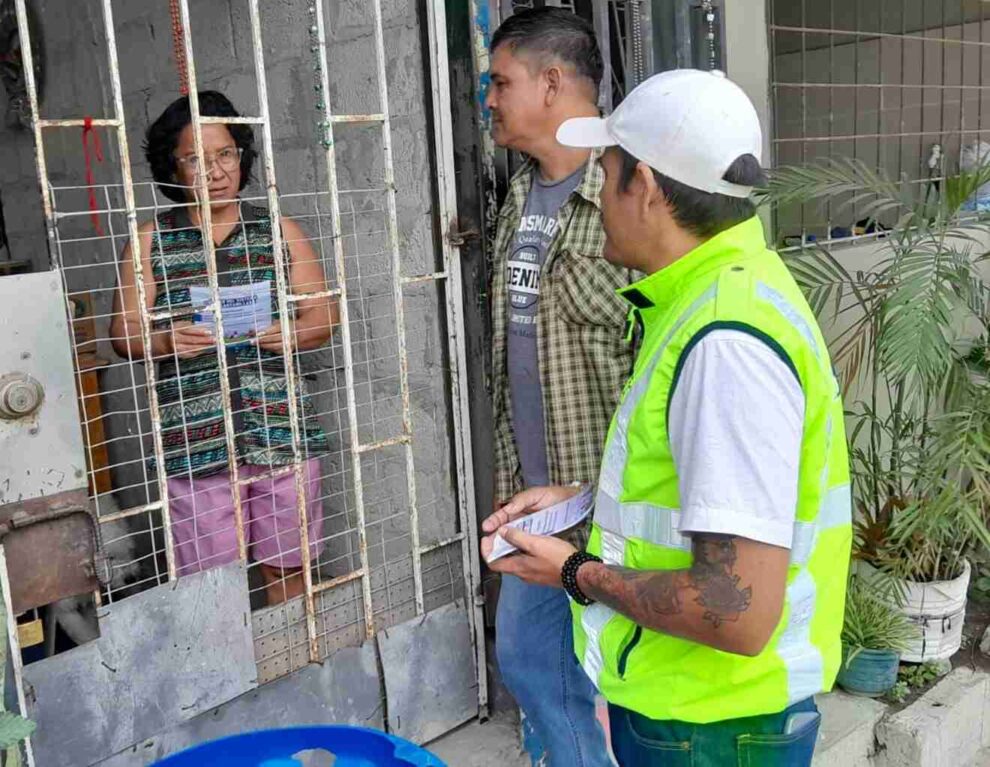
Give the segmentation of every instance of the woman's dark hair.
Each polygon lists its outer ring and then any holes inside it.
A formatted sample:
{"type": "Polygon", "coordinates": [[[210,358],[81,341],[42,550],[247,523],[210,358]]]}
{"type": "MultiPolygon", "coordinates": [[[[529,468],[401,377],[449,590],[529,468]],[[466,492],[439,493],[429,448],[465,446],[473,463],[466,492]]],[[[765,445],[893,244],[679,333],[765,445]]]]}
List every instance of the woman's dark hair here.
{"type": "Polygon", "coordinates": [[[526,52],[537,56],[541,66],[547,66],[553,58],[573,67],[577,74],[589,79],[597,92],[603,76],[603,62],[593,27],[582,18],[561,8],[544,7],[521,11],[512,15],[501,24],[492,37],[490,48],[493,53],[500,45],[507,44],[512,52],[526,52]]]}
{"type": "MultiPolygon", "coordinates": [[[[715,193],[707,193],[672,179],[654,170],[654,176],[672,210],[673,217],[679,225],[696,236],[707,239],[752,217],[757,210],[752,200],[715,193]]],[[[723,180],[744,186],[761,187],[766,185],[767,178],[757,159],[750,153],[736,159],[723,175],[723,180]]],[[[620,147],[622,161],[620,188],[625,191],[633,178],[639,161],[632,155],[620,147]]]]}
{"type": "MultiPolygon", "coordinates": [[[[182,190],[176,186],[177,168],[175,153],[181,131],[192,122],[188,96],[174,100],[148,128],[144,145],[144,151],[155,181],[164,195],[175,202],[187,202],[182,190]]],[[[243,190],[250,180],[255,155],[253,130],[250,125],[230,124],[226,126],[237,146],[241,149],[239,190],[243,190]]],[[[240,115],[228,98],[218,91],[201,91],[199,95],[200,115],[214,117],[239,117],[240,115]]]]}

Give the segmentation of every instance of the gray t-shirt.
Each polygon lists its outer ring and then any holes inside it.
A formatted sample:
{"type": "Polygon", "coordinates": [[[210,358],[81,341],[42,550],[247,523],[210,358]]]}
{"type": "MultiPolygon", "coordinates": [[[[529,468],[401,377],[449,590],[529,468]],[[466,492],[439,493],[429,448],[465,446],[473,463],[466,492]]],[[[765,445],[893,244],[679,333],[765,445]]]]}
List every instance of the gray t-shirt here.
{"type": "Polygon", "coordinates": [[[559,227],[558,214],[560,208],[582,180],[584,167],[555,184],[545,182],[535,173],[507,264],[508,307],[507,340],[507,366],[512,408],[511,417],[525,487],[545,485],[549,483],[542,394],[539,370],[537,339],[537,324],[540,278],[547,254],[559,227]]]}

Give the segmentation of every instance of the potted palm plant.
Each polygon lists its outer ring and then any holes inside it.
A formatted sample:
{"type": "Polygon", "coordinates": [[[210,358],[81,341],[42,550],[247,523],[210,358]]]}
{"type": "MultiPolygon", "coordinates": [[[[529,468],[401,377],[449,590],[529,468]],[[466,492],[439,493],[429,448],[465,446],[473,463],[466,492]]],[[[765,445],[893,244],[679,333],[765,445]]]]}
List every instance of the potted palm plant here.
{"type": "Polygon", "coordinates": [[[856,160],[842,159],[775,171],[767,195],[778,206],[830,199],[834,207],[855,206],[857,215],[869,218],[867,229],[881,230],[868,264],[851,268],[836,254],[814,243],[789,256],[789,264],[825,328],[833,328],[830,345],[849,408],[850,455],[856,516],[854,553],[860,574],[923,629],[904,651],[903,659],[918,662],[948,657],[959,648],[970,569],[966,557],[975,547],[990,547],[987,512],[990,507],[990,383],[977,364],[990,336],[990,288],[982,275],[990,258],[990,228],[987,217],[961,215],[962,206],[990,176],[990,167],[943,180],[937,190],[904,180],[894,181],[856,160]]]}
{"type": "Polygon", "coordinates": [[[875,697],[885,694],[896,685],[901,654],[917,636],[917,629],[906,616],[886,601],[875,591],[875,587],[856,575],[849,578],[842,635],[843,657],[837,680],[842,688],[853,694],[875,697]]]}

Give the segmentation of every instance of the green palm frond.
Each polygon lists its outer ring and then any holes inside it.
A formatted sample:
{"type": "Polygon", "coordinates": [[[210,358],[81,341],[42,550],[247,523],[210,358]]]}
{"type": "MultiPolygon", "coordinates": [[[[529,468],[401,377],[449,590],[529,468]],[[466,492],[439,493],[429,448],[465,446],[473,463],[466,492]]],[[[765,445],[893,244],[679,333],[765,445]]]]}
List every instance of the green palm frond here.
{"type": "Polygon", "coordinates": [[[954,357],[948,330],[952,325],[954,313],[960,305],[953,264],[942,251],[922,245],[916,250],[901,256],[888,275],[892,286],[883,305],[878,344],[880,362],[895,383],[905,381],[913,395],[919,387],[934,385],[946,376],[954,357]]]}
{"type": "Polygon", "coordinates": [[[850,460],[857,517],[855,530],[857,554],[888,574],[919,580],[955,576],[974,545],[990,549],[990,287],[981,270],[989,259],[990,218],[961,211],[962,205],[990,180],[990,164],[973,173],[946,178],[939,186],[893,180],[854,159],[834,159],[773,172],[765,198],[771,205],[794,205],[829,200],[834,208],[855,205],[856,215],[894,226],[877,237],[863,270],[852,269],[818,244],[787,255],[787,263],[830,338],[830,350],[847,396],[853,392],[862,399],[850,409],[850,460]]]}
{"type": "Polygon", "coordinates": [[[785,204],[839,197],[848,197],[841,203],[845,206],[855,205],[866,217],[874,219],[885,212],[899,216],[912,210],[912,193],[904,183],[897,183],[866,165],[863,161],[853,158],[830,158],[805,166],[789,166],[772,171],[765,196],[779,204],[785,204]]]}

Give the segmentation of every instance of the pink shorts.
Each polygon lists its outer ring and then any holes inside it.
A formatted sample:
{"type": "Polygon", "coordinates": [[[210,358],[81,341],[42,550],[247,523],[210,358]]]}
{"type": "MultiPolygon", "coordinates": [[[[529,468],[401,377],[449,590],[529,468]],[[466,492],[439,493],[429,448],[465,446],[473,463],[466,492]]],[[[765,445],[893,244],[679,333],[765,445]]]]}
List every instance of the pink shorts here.
{"type": "MultiPolygon", "coordinates": [[[[229,472],[224,471],[214,475],[192,479],[177,477],[167,479],[177,574],[186,575],[237,560],[238,553],[234,505],[229,472]]],[[[246,539],[252,558],[278,568],[299,568],[302,563],[296,489],[294,472],[276,478],[256,481],[240,488],[246,539]]],[[[321,549],[322,515],[319,459],[313,458],[304,464],[306,502],[311,558],[315,559],[321,549]]],[[[271,471],[268,467],[241,465],[238,476],[243,479],[262,475],[271,471]]]]}

